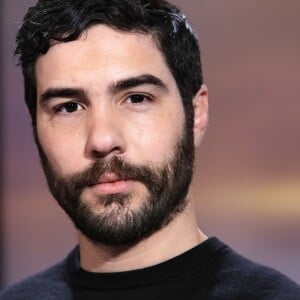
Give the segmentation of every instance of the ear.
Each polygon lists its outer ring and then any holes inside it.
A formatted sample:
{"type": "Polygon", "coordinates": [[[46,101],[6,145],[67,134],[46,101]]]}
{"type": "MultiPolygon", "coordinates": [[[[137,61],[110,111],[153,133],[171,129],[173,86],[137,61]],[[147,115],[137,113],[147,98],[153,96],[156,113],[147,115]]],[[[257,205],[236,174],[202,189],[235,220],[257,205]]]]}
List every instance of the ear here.
{"type": "Polygon", "coordinates": [[[26,111],[27,117],[32,123],[32,118],[28,108],[26,104],[26,111]]]}
{"type": "Polygon", "coordinates": [[[194,119],[194,146],[197,147],[199,146],[203,137],[208,124],[208,91],[207,86],[203,84],[193,99],[194,119]]]}
{"type": "Polygon", "coordinates": [[[33,118],[34,117],[32,117],[30,112],[26,104],[26,111],[27,119],[33,127],[34,126],[36,125],[36,115],[34,120],[33,118]]]}

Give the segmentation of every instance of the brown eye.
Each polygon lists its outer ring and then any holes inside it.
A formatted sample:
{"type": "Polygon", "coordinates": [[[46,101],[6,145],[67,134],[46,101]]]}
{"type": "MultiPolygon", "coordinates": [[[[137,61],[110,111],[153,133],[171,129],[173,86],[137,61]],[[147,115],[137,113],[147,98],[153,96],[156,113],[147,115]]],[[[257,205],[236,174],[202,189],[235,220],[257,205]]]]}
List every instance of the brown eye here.
{"type": "Polygon", "coordinates": [[[142,94],[134,94],[128,97],[128,101],[132,103],[133,104],[142,104],[142,103],[150,100],[151,99],[147,96],[142,94]]]}
{"type": "Polygon", "coordinates": [[[58,112],[72,113],[74,112],[82,109],[82,106],[79,104],[75,102],[68,102],[63,104],[62,104],[58,106],[55,108],[55,112],[60,113],[58,112]]]}

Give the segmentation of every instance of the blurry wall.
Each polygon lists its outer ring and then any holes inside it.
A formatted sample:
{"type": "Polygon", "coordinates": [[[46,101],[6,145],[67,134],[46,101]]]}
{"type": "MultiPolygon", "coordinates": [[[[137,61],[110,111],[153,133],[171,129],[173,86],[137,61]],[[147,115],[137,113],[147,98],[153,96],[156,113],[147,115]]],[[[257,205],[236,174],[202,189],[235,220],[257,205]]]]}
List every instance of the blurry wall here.
{"type": "MultiPolygon", "coordinates": [[[[196,172],[192,192],[198,201],[199,225],[210,236],[216,235],[245,255],[252,259],[277,268],[300,283],[300,237],[299,233],[300,217],[300,141],[299,137],[300,123],[300,83],[300,41],[299,37],[300,19],[298,15],[300,4],[298,0],[274,0],[257,1],[253,0],[229,0],[225,1],[209,0],[172,1],[184,10],[199,36],[205,77],[210,93],[210,125],[202,145],[197,154],[196,172]]],[[[65,256],[76,242],[76,235],[70,222],[48,193],[38,160],[38,156],[32,138],[30,124],[23,101],[23,92],[21,71],[15,67],[12,55],[15,34],[26,9],[36,1],[30,0],[4,0],[2,7],[4,30],[2,38],[2,91],[2,119],[4,135],[1,142],[3,166],[3,187],[1,205],[3,262],[1,266],[4,287],[45,268],[65,256]]]]}
{"type": "MultiPolygon", "coordinates": [[[[2,255],[3,253],[1,228],[3,227],[3,218],[1,212],[1,207],[3,199],[3,179],[2,181],[3,173],[3,158],[1,157],[1,153],[3,153],[3,145],[2,141],[3,131],[3,124],[4,126],[3,117],[1,111],[0,112],[0,265],[2,265],[3,259],[2,255]]],[[[3,39],[4,30],[3,27],[3,14],[2,3],[0,3],[0,43],[3,39]]],[[[0,47],[0,78],[4,77],[3,70],[4,58],[3,51],[3,47],[0,47]]],[[[3,270],[0,269],[0,286],[1,288],[2,276],[3,270]]],[[[0,79],[0,90],[1,92],[4,88],[3,83],[0,79]]]]}

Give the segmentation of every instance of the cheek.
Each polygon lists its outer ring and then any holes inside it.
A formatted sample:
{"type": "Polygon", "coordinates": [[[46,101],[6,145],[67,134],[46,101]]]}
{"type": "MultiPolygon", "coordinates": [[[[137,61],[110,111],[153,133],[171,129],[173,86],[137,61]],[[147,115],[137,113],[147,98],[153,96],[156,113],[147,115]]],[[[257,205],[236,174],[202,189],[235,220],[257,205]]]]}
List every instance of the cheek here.
{"type": "Polygon", "coordinates": [[[79,136],[75,131],[69,133],[69,134],[61,130],[54,130],[49,126],[43,126],[38,123],[37,126],[37,133],[40,144],[51,165],[59,172],[62,174],[67,174],[72,173],[81,169],[85,166],[81,166],[79,157],[81,151],[81,145],[79,136]]]}
{"type": "Polygon", "coordinates": [[[130,131],[130,137],[127,141],[132,153],[132,157],[137,159],[140,161],[158,162],[167,160],[172,157],[174,147],[182,136],[184,125],[184,114],[180,111],[173,111],[173,113],[169,112],[154,118],[152,120],[145,122],[137,127],[133,127],[130,131]]]}

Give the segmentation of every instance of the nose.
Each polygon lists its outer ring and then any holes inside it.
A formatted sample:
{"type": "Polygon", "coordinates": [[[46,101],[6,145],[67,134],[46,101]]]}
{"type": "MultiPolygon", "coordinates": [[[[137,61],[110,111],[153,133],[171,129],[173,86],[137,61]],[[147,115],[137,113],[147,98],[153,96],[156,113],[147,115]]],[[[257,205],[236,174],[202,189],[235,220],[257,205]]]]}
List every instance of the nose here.
{"type": "Polygon", "coordinates": [[[125,138],[122,131],[123,127],[120,120],[119,116],[114,116],[106,111],[107,112],[97,113],[90,116],[88,120],[88,130],[86,143],[85,150],[87,157],[94,159],[97,158],[106,158],[110,156],[119,155],[125,152],[126,146],[125,138]]]}

